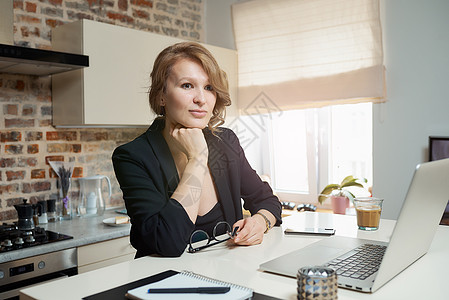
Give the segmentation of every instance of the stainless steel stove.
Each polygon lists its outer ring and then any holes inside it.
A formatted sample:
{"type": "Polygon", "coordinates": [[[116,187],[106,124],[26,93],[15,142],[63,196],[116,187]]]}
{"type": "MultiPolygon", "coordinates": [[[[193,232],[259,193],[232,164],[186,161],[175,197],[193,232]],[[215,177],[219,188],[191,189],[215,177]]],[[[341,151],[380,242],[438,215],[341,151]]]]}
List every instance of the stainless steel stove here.
{"type": "MultiPolygon", "coordinates": [[[[76,248],[71,248],[57,251],[5,262],[0,264],[0,299],[18,299],[19,294],[19,290],[29,286],[62,277],[72,276],[77,274],[77,259],[76,248]]],[[[46,230],[40,226],[29,230],[19,230],[16,222],[8,224],[3,223],[0,227],[0,255],[12,254],[17,251],[22,251],[27,248],[40,246],[65,240],[74,238],[64,234],[46,230]]]]}

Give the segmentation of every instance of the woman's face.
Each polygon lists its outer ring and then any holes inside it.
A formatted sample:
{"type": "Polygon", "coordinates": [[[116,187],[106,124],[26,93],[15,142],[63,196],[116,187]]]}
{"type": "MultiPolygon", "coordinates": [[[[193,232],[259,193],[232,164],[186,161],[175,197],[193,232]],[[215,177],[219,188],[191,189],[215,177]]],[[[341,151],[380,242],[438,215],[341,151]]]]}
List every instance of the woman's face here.
{"type": "Polygon", "coordinates": [[[161,105],[165,107],[165,112],[166,122],[171,122],[174,126],[180,123],[183,127],[192,128],[205,128],[208,124],[212,114],[216,101],[216,94],[211,85],[207,74],[203,69],[199,63],[189,59],[179,59],[173,66],[167,80],[165,93],[162,100],[161,105]]]}

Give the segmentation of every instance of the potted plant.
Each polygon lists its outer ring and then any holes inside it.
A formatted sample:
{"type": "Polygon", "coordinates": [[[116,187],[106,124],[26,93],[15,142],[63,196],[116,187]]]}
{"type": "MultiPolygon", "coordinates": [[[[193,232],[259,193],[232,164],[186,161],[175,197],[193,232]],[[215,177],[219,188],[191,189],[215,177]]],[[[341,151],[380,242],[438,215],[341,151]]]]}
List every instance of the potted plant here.
{"type": "Polygon", "coordinates": [[[349,201],[354,199],[356,197],[346,188],[351,187],[357,187],[364,188],[362,183],[366,183],[368,181],[364,178],[356,178],[350,175],[343,179],[343,181],[339,184],[329,184],[323,189],[318,198],[319,203],[322,204],[327,198],[331,197],[331,202],[332,208],[334,213],[341,214],[345,214],[347,208],[349,208],[349,201]]]}

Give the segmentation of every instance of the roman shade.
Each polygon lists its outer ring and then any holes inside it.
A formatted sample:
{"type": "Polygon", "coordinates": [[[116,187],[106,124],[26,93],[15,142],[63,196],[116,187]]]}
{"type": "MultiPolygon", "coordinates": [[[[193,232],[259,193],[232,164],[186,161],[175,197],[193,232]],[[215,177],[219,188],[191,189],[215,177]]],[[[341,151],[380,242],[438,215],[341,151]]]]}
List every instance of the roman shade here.
{"type": "Polygon", "coordinates": [[[236,46],[238,51],[239,87],[239,109],[241,114],[256,114],[278,110],[286,110],[324,106],[334,104],[385,101],[385,89],[381,26],[378,0],[257,0],[232,4],[232,14],[236,46]]]}

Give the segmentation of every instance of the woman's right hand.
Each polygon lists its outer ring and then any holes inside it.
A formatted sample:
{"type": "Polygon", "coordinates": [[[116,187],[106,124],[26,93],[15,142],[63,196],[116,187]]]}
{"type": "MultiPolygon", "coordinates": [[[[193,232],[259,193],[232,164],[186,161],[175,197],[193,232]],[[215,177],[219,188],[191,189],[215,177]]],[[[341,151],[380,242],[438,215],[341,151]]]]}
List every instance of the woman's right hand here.
{"type": "Polygon", "coordinates": [[[188,160],[194,159],[207,158],[208,156],[208,150],[206,141],[203,133],[201,129],[197,128],[186,128],[181,125],[182,124],[178,124],[172,128],[171,127],[170,133],[176,142],[176,146],[186,155],[188,160]]]}

